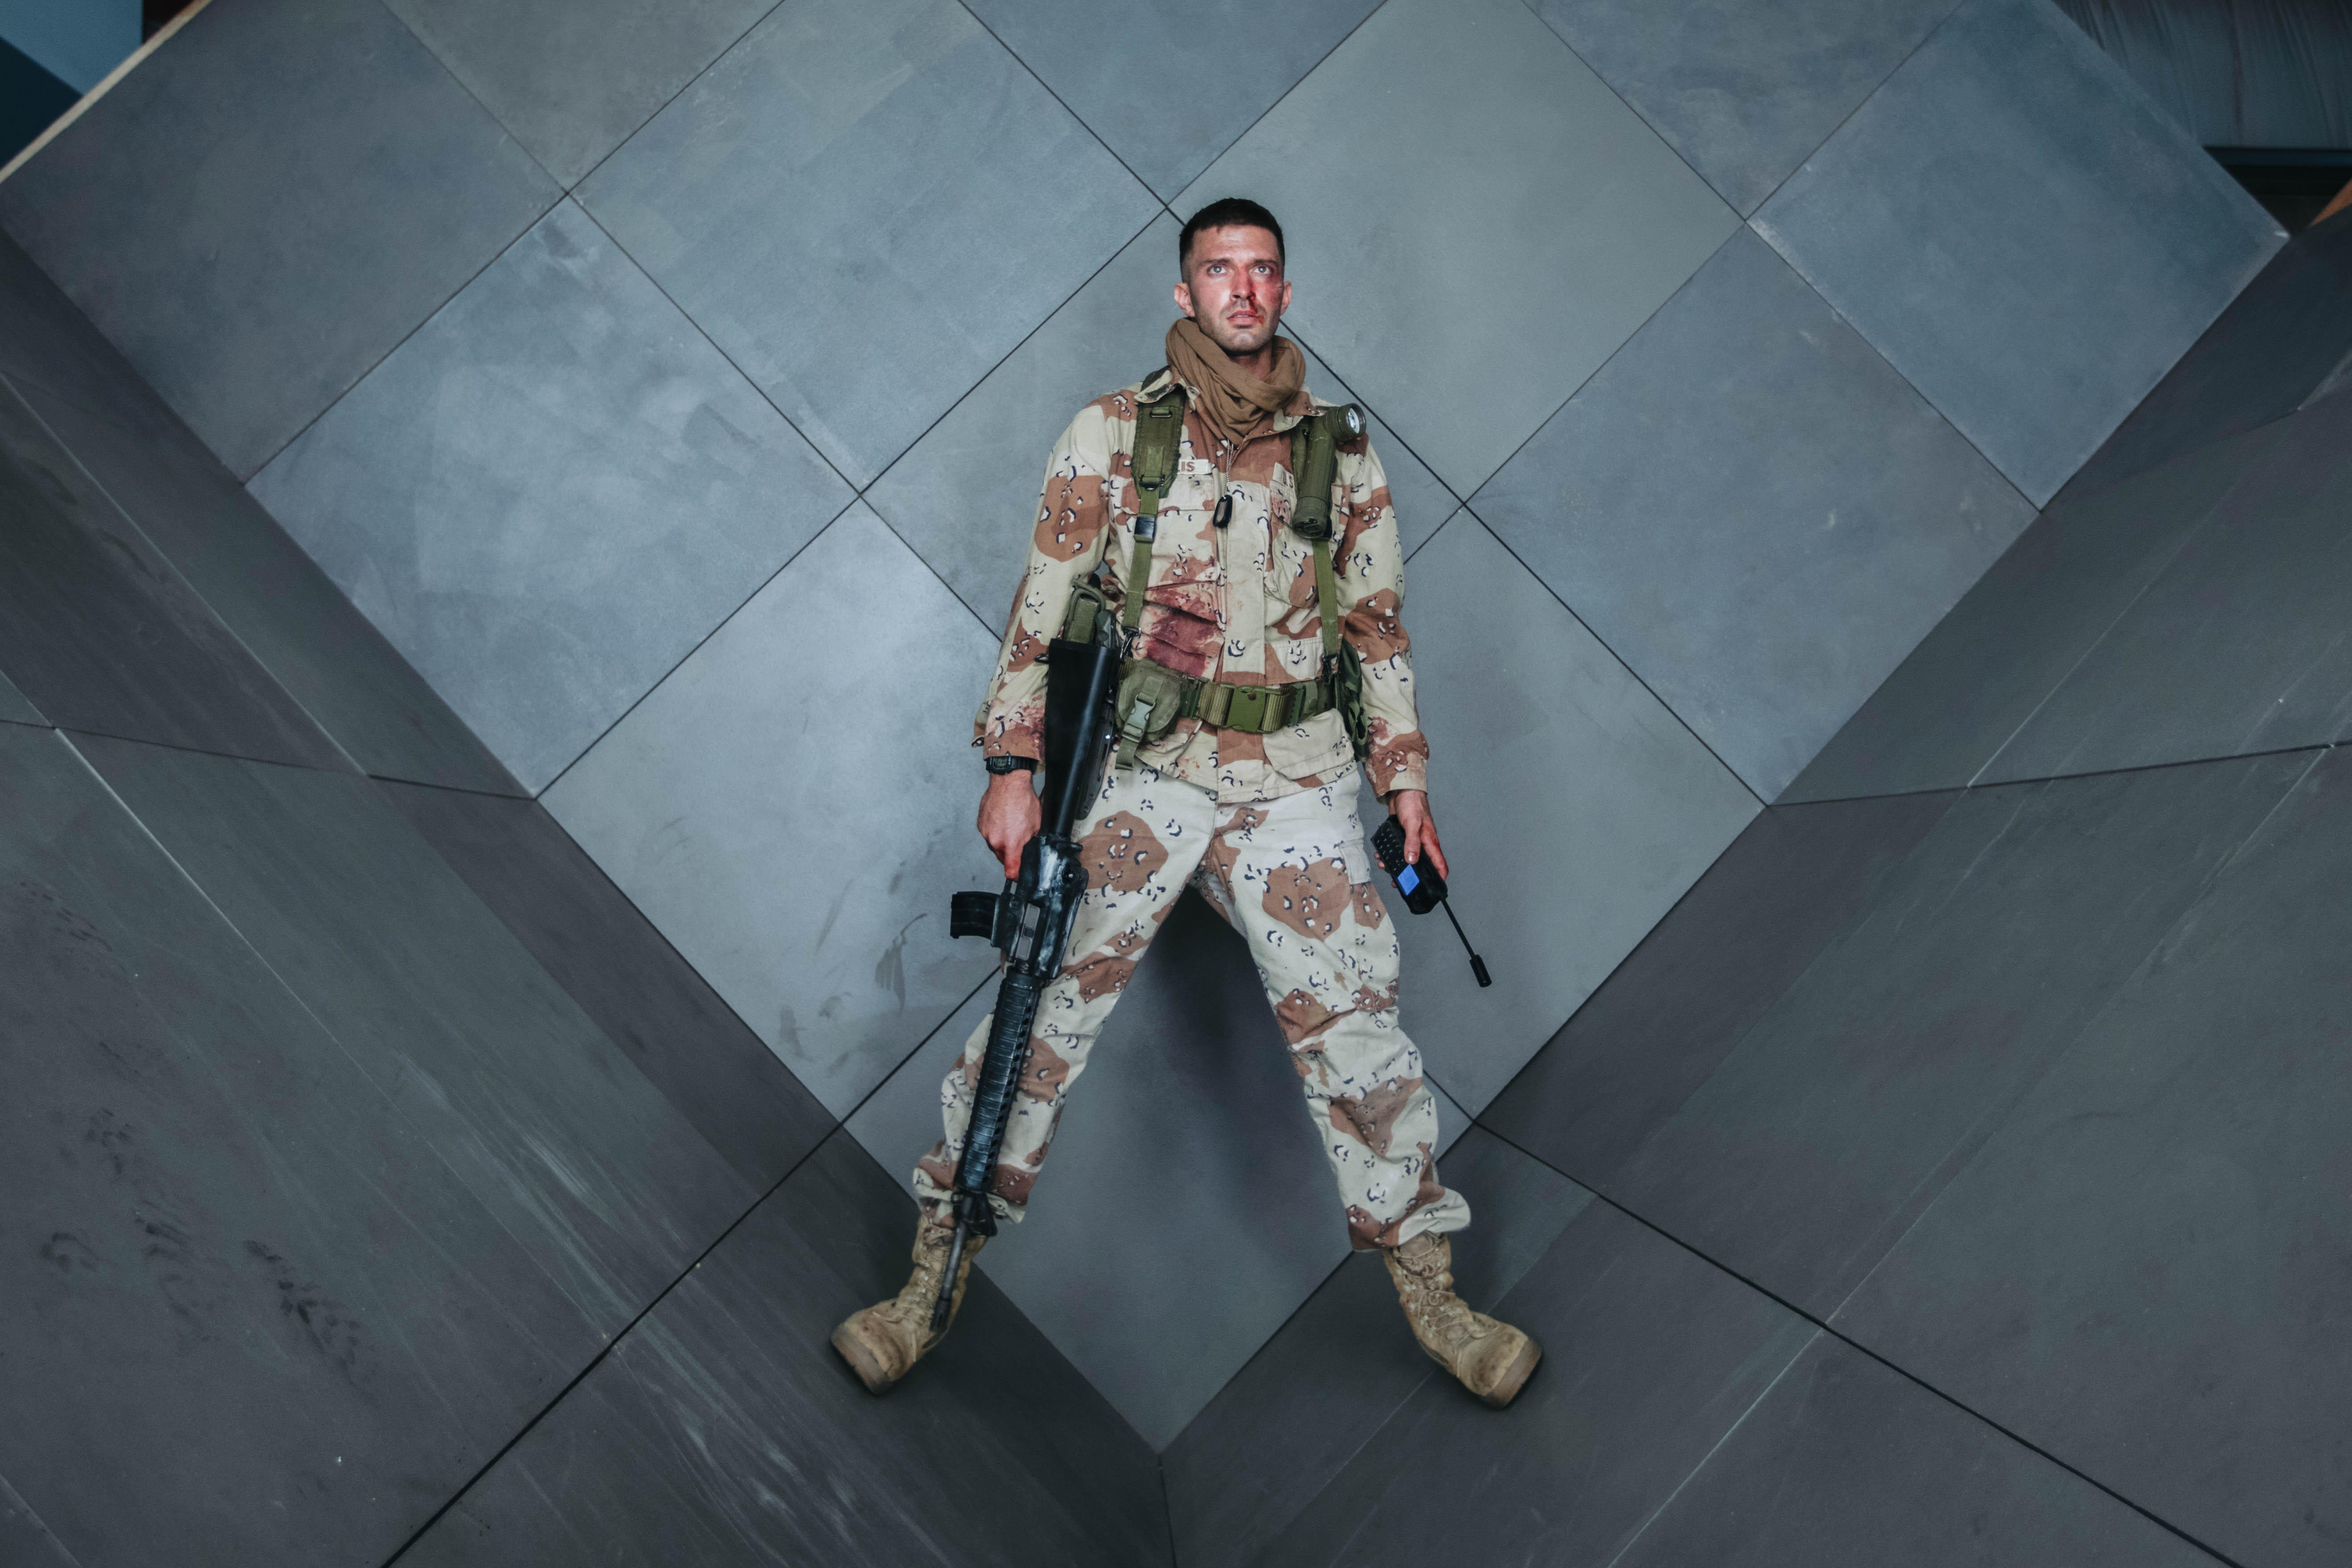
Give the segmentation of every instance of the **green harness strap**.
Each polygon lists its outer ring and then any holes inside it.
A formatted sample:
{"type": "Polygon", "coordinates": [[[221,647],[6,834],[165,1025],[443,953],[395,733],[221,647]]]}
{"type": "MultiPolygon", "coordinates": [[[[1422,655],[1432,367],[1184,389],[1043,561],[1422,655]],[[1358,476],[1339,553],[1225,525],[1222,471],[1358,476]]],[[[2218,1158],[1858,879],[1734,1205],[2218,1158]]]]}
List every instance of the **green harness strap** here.
{"type": "MultiPolygon", "coordinates": [[[[1158,714],[1162,731],[1178,717],[1198,717],[1216,727],[1266,733],[1343,704],[1343,638],[1332,550],[1331,492],[1337,478],[1339,432],[1344,427],[1351,438],[1362,430],[1361,416],[1351,406],[1318,411],[1294,426],[1291,435],[1291,463],[1296,492],[1290,527],[1312,547],[1325,670],[1316,679],[1278,688],[1244,688],[1184,679],[1166,671],[1157,702],[1144,699],[1142,685],[1121,695],[1117,767],[1130,768],[1158,714]]],[[[1134,537],[1121,620],[1131,640],[1139,626],[1153,557],[1157,514],[1175,475],[1186,401],[1181,385],[1172,385],[1160,398],[1139,407],[1129,466],[1135,491],[1134,537]]],[[[1364,754],[1359,716],[1349,715],[1349,730],[1360,758],[1364,754]]],[[[1130,657],[1129,666],[1150,668],[1150,661],[1130,657]]]]}
{"type": "Polygon", "coordinates": [[[1132,635],[1139,626],[1152,559],[1157,513],[1171,486],[1176,470],[1186,400],[1181,385],[1172,385],[1169,393],[1139,411],[1131,460],[1131,475],[1136,493],[1134,540],[1122,617],[1125,627],[1132,635]]]}
{"type": "Polygon", "coordinates": [[[1338,655],[1341,645],[1341,626],[1337,611],[1338,592],[1329,547],[1334,531],[1331,514],[1331,491],[1337,479],[1336,426],[1356,415],[1351,406],[1320,411],[1295,426],[1291,433],[1291,461],[1297,493],[1290,526],[1312,547],[1321,637],[1327,662],[1338,655]]]}

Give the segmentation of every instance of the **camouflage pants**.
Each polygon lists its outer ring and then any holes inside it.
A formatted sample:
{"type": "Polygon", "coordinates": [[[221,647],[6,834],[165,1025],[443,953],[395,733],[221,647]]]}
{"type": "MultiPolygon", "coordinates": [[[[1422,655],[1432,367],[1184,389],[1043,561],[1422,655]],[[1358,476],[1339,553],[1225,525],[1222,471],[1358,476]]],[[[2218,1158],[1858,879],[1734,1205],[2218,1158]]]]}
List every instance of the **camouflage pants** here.
{"type": "MultiPolygon", "coordinates": [[[[1417,1050],[1397,1021],[1399,942],[1372,880],[1376,871],[1355,806],[1356,777],[1252,805],[1219,805],[1211,792],[1142,767],[1113,775],[1081,837],[1088,889],[1077,914],[1062,972],[1044,994],[1019,1094],[990,1191],[999,1214],[1020,1218],[1066,1100],[1115,1003],[1188,879],[1246,938],[1339,1187],[1355,1247],[1391,1247],[1419,1232],[1457,1230],[1469,1222],[1467,1203],[1439,1184],[1433,1156],[1438,1121],[1417,1050]]],[[[948,1196],[991,1024],[983,1018],[941,1087],[945,1136],[918,1165],[914,1184],[927,1205],[948,1196]]]]}

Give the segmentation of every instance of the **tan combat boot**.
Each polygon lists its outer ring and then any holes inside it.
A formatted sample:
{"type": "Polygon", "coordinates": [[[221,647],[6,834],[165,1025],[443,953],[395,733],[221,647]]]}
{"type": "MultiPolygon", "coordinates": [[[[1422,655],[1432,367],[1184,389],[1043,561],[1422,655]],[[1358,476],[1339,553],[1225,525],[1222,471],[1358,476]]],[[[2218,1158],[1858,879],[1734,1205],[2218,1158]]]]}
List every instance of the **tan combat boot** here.
{"type": "Polygon", "coordinates": [[[1523,1331],[1471,1310],[1453,1289],[1450,1245],[1445,1236],[1423,1232],[1381,1252],[1413,1332],[1423,1350],[1488,1405],[1500,1409],[1508,1405],[1531,1375],[1541,1357],[1541,1347],[1523,1331]]]}
{"type": "MultiPolygon", "coordinates": [[[[926,1213],[919,1224],[912,1255],[915,1267],[908,1283],[896,1297],[856,1312],[835,1328],[830,1341],[872,1394],[883,1394],[944,1338],[945,1330],[935,1335],[930,1332],[931,1319],[950,1248],[954,1223],[949,1215],[926,1213]]],[[[973,1260],[989,1237],[976,1233],[968,1237],[959,1268],[948,1326],[961,1310],[973,1260]]]]}

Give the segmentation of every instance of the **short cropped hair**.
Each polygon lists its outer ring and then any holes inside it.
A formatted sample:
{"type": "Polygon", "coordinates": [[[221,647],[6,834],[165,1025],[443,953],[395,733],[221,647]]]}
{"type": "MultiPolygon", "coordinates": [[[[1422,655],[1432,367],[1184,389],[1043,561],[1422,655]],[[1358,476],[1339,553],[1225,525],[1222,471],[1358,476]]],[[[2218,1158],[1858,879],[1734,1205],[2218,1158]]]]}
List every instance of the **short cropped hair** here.
{"type": "Polygon", "coordinates": [[[1286,266],[1286,254],[1281,226],[1266,207],[1244,197],[1231,196],[1215,200],[1196,211],[1182,227],[1179,248],[1180,278],[1188,268],[1195,236],[1203,230],[1237,226],[1261,227],[1270,232],[1276,239],[1278,258],[1286,266]]]}

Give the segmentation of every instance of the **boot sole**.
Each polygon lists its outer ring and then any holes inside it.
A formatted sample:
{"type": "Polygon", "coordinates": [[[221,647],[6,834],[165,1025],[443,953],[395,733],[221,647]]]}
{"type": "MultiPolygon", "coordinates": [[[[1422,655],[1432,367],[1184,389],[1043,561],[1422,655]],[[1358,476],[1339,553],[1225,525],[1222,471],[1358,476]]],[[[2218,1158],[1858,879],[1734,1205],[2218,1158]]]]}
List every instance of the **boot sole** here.
{"type": "Polygon", "coordinates": [[[1484,1403],[1492,1408],[1502,1409],[1510,1405],[1531,1376],[1542,1359],[1541,1346],[1530,1337],[1492,1392],[1479,1395],[1484,1403]]]}
{"type": "Polygon", "coordinates": [[[829,1342],[848,1364],[869,1394],[879,1396],[887,1393],[897,1380],[890,1377],[865,1345],[850,1333],[847,1323],[844,1323],[834,1331],[829,1342]]]}

